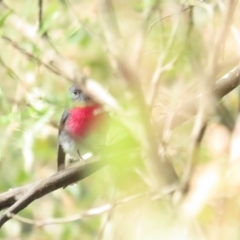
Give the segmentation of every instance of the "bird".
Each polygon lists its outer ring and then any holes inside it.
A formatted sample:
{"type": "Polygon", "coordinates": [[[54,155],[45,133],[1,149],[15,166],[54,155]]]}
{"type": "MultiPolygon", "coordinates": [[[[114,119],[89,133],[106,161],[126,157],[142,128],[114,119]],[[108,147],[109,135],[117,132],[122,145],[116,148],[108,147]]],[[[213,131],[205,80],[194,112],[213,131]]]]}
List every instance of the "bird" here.
{"type": "Polygon", "coordinates": [[[88,154],[92,154],[97,151],[104,142],[106,125],[106,114],[103,109],[103,106],[85,93],[78,86],[74,85],[69,88],[70,96],[73,102],[73,107],[64,111],[60,120],[58,136],[58,143],[57,166],[57,171],[65,170],[67,161],[67,155],[69,159],[69,163],[79,160],[84,161],[84,155],[88,154]]]}

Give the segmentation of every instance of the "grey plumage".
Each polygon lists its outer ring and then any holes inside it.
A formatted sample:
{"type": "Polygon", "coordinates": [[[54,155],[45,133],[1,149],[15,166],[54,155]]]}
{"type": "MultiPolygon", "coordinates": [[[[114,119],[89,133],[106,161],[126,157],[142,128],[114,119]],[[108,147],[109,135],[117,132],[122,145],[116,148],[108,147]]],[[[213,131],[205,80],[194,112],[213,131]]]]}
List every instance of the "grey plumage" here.
{"type": "Polygon", "coordinates": [[[62,115],[60,120],[60,124],[58,134],[58,150],[57,165],[58,171],[60,171],[64,169],[65,167],[65,152],[59,140],[60,140],[60,137],[63,130],[64,126],[69,114],[69,110],[65,110],[62,115]]]}

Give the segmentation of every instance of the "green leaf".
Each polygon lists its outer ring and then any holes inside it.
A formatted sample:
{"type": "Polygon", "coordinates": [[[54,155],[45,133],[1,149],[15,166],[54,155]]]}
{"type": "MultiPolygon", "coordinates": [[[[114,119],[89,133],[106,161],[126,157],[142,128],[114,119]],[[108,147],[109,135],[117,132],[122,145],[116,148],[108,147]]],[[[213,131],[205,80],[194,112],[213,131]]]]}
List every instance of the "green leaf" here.
{"type": "Polygon", "coordinates": [[[3,26],[6,20],[13,12],[13,10],[8,10],[0,19],[0,28],[3,26]]]}

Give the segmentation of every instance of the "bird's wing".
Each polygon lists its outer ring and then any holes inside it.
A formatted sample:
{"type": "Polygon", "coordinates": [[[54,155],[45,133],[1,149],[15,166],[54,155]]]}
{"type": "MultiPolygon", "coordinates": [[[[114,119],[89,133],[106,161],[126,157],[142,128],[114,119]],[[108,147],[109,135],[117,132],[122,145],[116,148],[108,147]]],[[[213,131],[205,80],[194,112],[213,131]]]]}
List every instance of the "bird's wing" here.
{"type": "MultiPolygon", "coordinates": [[[[58,148],[57,163],[57,167],[58,171],[60,171],[64,169],[65,169],[65,153],[61,145],[58,140],[58,148]]],[[[59,139],[60,134],[64,127],[64,126],[69,114],[69,111],[67,110],[65,110],[62,115],[61,117],[59,129],[58,136],[59,139]]]]}

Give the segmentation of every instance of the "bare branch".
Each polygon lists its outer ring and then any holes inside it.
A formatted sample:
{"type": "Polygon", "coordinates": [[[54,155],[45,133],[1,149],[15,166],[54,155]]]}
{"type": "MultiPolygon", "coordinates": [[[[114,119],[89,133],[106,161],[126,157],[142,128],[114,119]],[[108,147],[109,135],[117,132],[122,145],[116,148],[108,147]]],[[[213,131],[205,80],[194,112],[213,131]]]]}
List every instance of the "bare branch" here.
{"type": "MultiPolygon", "coordinates": [[[[164,124],[164,123],[170,116],[172,119],[170,129],[173,129],[178,126],[182,124],[193,117],[197,112],[197,108],[200,100],[201,99],[201,95],[200,95],[196,97],[197,98],[187,100],[187,101],[181,103],[179,107],[175,109],[174,113],[170,113],[169,115],[164,116],[160,119],[160,123],[164,124]]],[[[240,66],[238,65],[235,67],[216,82],[214,88],[214,93],[217,98],[222,98],[234,89],[240,84],[240,66]]]]}
{"type": "Polygon", "coordinates": [[[177,15],[175,14],[180,14],[185,11],[189,10],[193,7],[198,5],[199,3],[203,2],[203,0],[199,0],[199,2],[195,3],[197,4],[191,5],[186,6],[179,10],[173,13],[167,15],[163,17],[151,24],[151,25],[148,31],[147,35],[149,35],[152,30],[153,27],[157,24],[163,20],[167,19],[168,18],[177,15]]]}
{"type": "Polygon", "coordinates": [[[38,0],[38,30],[41,30],[43,25],[43,21],[42,17],[43,13],[42,14],[43,6],[43,0],[38,0]]]}
{"type": "Polygon", "coordinates": [[[43,180],[21,187],[15,189],[11,189],[7,192],[0,194],[0,210],[5,208],[10,207],[8,210],[3,213],[0,217],[0,227],[7,221],[11,218],[10,213],[16,214],[17,213],[26,207],[35,200],[40,198],[45,195],[58,189],[81,180],[85,178],[107,165],[106,161],[97,161],[88,163],[83,166],[79,164],[74,167],[65,170],[57,173],[43,180]]]}
{"type": "Polygon", "coordinates": [[[99,0],[97,1],[98,5],[100,14],[100,16],[102,19],[101,23],[102,23],[104,31],[105,31],[105,36],[108,44],[108,48],[109,46],[111,51],[113,54],[114,52],[119,50],[118,47],[118,43],[117,45],[120,35],[120,33],[117,20],[115,15],[113,7],[112,2],[111,0],[99,0]]]}
{"type": "Polygon", "coordinates": [[[40,59],[32,54],[28,52],[17,44],[17,43],[8,37],[4,35],[2,35],[1,38],[5,41],[11,44],[12,48],[13,47],[21,53],[30,60],[36,62],[38,64],[43,66],[53,73],[60,76],[62,75],[59,71],[52,66],[44,62],[40,59]]]}
{"type": "Polygon", "coordinates": [[[40,220],[35,220],[23,217],[10,213],[9,214],[11,217],[22,222],[40,227],[53,224],[61,224],[76,221],[84,218],[89,217],[100,215],[109,211],[123,204],[125,204],[132,201],[149,194],[149,192],[144,192],[131,196],[127,197],[121,200],[119,200],[112,204],[109,203],[107,204],[86,210],[80,213],[75,214],[71,216],[62,218],[51,218],[40,220]]]}

